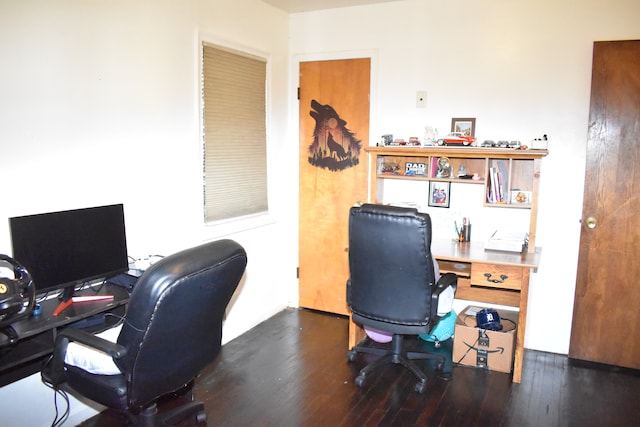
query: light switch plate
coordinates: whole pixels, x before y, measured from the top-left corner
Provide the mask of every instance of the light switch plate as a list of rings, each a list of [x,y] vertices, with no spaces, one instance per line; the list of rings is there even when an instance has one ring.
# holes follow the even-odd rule
[[[426,108],[427,95],[427,91],[417,91],[416,94],[416,107],[419,108]]]

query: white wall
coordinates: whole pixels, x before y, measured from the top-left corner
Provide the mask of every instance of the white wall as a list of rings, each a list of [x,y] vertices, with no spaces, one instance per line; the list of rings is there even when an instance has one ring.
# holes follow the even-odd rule
[[[233,238],[246,247],[249,259],[246,275],[230,307],[224,329],[223,341],[228,341],[288,305],[297,303],[297,259],[296,212],[291,210],[298,189],[287,166],[298,158],[288,145],[288,18],[285,13],[256,0],[32,0],[0,0],[0,182],[5,187],[0,208],[0,253],[11,253],[7,219],[12,216],[124,202],[130,256],[167,254],[222,236]],[[202,39],[268,56],[270,67],[268,166],[270,216],[247,224],[207,228],[203,225],[198,43]],[[1,388],[0,411],[3,425],[49,425],[53,418],[53,395],[32,378]],[[39,409],[33,410],[31,398]]]
[[[528,0],[524,1],[498,0],[485,1],[467,0],[406,0],[367,6],[291,15],[291,53],[293,57],[316,56],[325,58],[349,56],[349,52],[375,51],[372,94],[371,144],[378,142],[381,134],[392,133],[396,137],[424,136],[424,126],[434,126],[443,132],[448,132],[452,117],[473,117],[477,118],[476,135],[481,140],[519,139],[525,143],[544,134],[550,137],[550,154],[543,160],[537,245],[543,247],[541,264],[531,281],[525,347],[566,354],[569,346],[580,229],[590,88],[592,44],[597,40],[640,38],[640,3],[635,0],[584,1]],[[427,90],[427,108],[415,108],[418,90]],[[474,226],[473,240],[483,238]]]

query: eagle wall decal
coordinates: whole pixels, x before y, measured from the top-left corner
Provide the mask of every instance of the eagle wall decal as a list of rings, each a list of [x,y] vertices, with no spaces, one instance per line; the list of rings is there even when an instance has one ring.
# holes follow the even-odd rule
[[[315,100],[311,100],[311,107],[310,116],[315,119],[315,127],[313,137],[313,142],[309,147],[309,156],[308,160],[311,165],[322,168],[326,168],[333,171],[340,171],[359,164],[359,159],[361,148],[361,141],[355,137],[355,133],[346,128],[347,122],[340,117],[333,107],[321,104]]]

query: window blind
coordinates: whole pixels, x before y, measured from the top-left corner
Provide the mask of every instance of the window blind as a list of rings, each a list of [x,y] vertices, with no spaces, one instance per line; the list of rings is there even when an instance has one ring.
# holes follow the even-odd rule
[[[203,43],[203,96],[204,126],[204,180],[205,222],[211,222],[264,212],[268,210],[267,198],[266,125],[266,60],[256,58]]]

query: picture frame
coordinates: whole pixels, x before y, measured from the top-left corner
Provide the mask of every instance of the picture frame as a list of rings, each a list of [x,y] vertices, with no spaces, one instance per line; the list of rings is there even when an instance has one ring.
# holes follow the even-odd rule
[[[532,192],[530,191],[523,191],[515,189],[511,191],[511,196],[510,203],[513,204],[530,204],[531,202],[532,196]]]
[[[475,130],[476,118],[452,118],[451,127],[451,132],[460,132],[467,136],[475,136]]]
[[[449,208],[450,204],[450,189],[451,183],[447,181],[430,181],[429,190],[429,195],[428,206],[432,207],[436,207]]]

